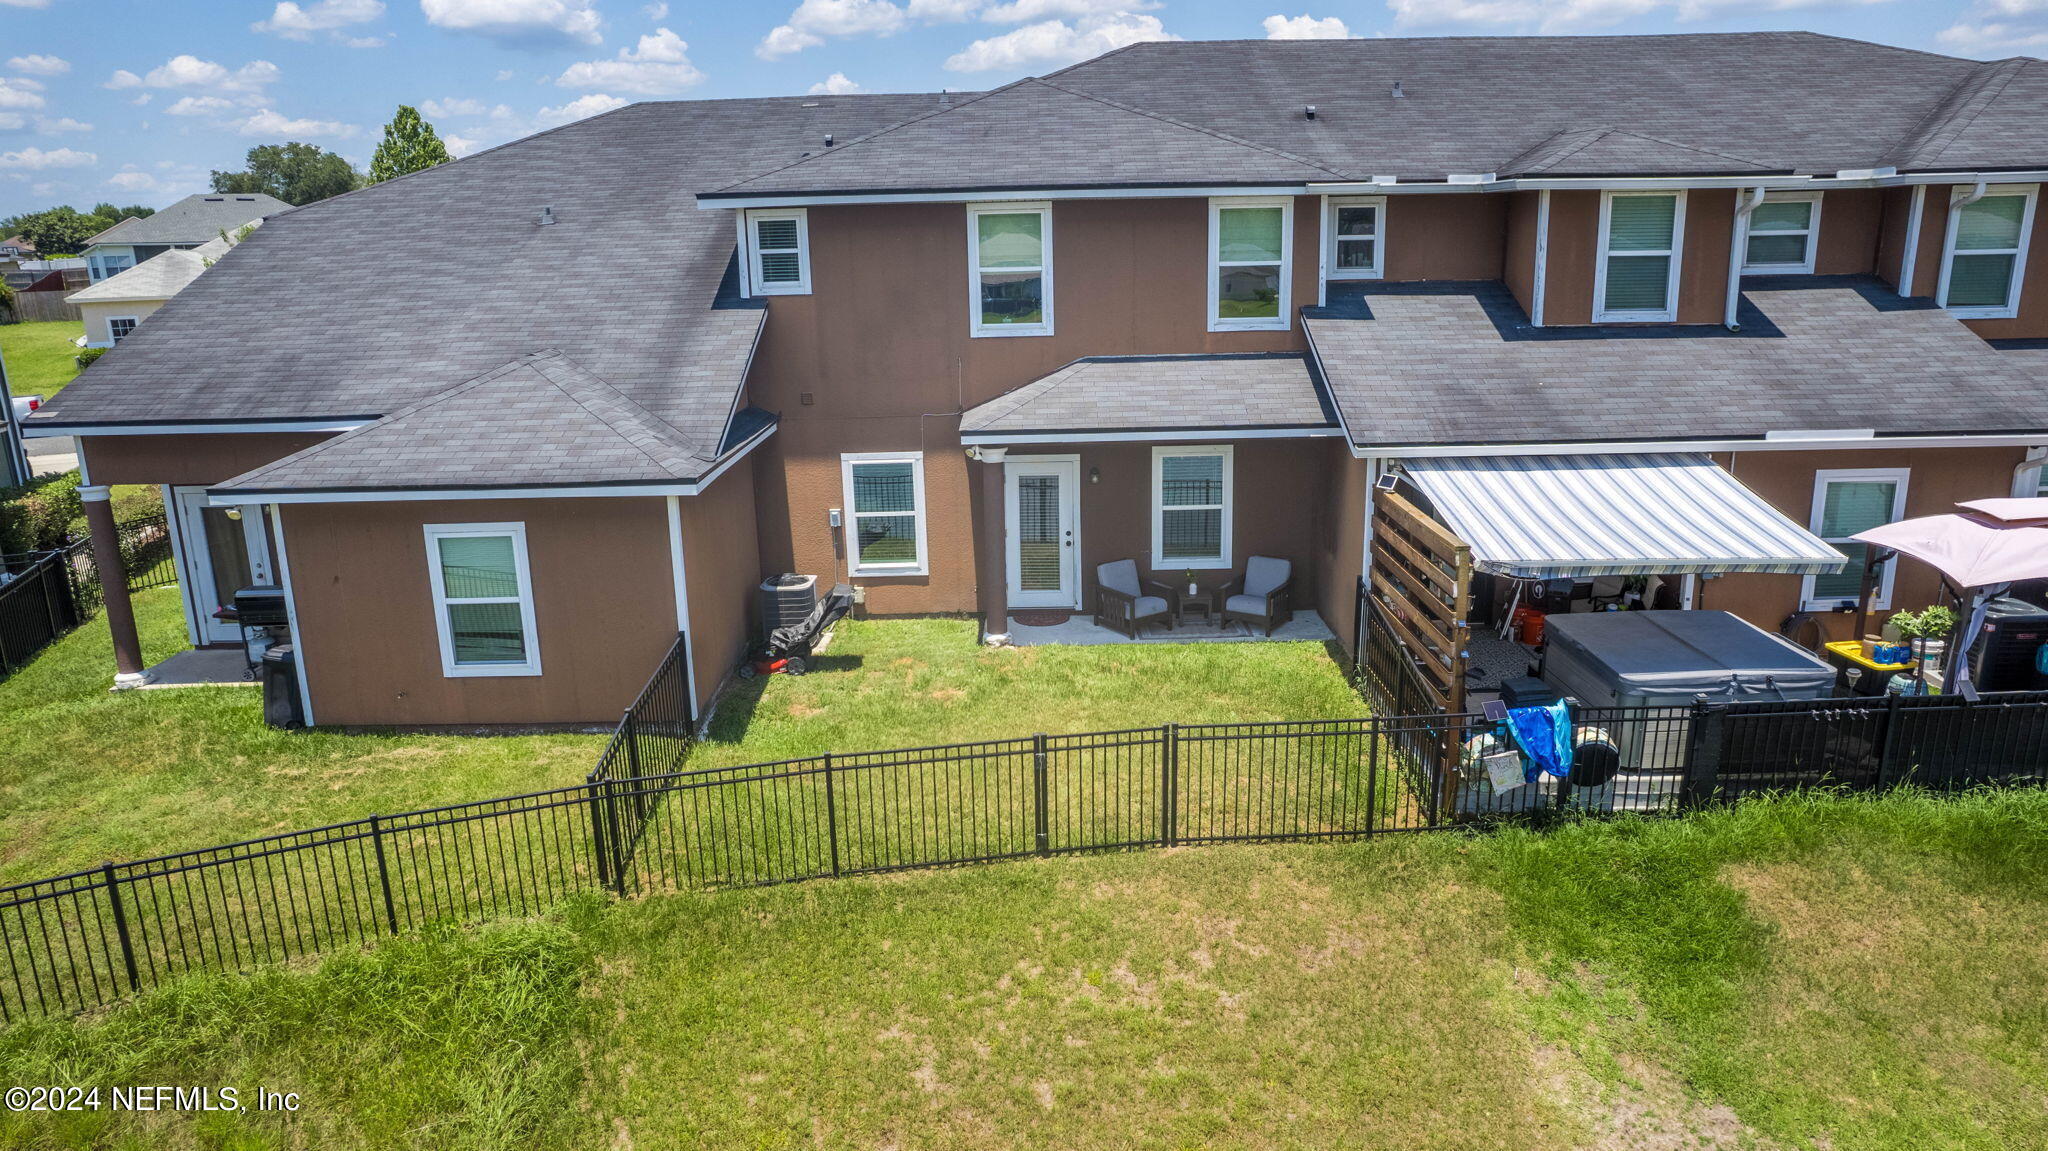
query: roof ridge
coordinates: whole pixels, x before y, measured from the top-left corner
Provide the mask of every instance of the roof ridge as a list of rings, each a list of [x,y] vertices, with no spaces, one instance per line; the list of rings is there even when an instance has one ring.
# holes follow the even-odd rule
[[[379,417],[367,423],[311,445],[235,477],[236,481],[257,478],[293,463],[318,455],[330,448],[350,442],[374,430],[380,429],[467,390],[480,386],[529,363],[534,357],[528,353],[479,375]]]
[[[1010,397],[1014,397],[1013,403],[987,418],[997,419],[1015,412],[1026,405],[1026,401],[1057,385],[1051,384],[1028,397],[1023,394],[1039,385],[1076,370],[1089,357],[1078,357],[1046,374],[1017,386],[975,407],[987,407]]]
[[[1933,162],[1980,116],[1984,113],[2011,82],[2034,59],[2027,57],[2011,57],[2002,60],[1985,62],[1974,69],[1945,94],[1907,137],[1910,152],[1903,158],[1910,167],[1924,153],[1932,152],[1927,161]]]
[[[881,128],[853,139],[828,151],[802,156],[794,160],[749,174],[716,190],[726,191],[820,159],[826,156],[841,154],[846,150],[869,142],[887,134],[979,102],[1029,83],[1037,81],[1037,77],[1025,77],[1009,84],[983,92],[959,103],[944,105],[922,114]]]
[[[1086,99],[1120,110],[1148,117],[1173,126],[1198,132],[1218,139],[1309,166],[1338,177],[1348,177],[1352,174],[1332,168],[1321,162],[1249,140],[1215,129],[1189,123],[1161,113],[1064,86],[1043,78],[1037,78],[1035,82],[1060,92]]]
[[[588,414],[618,435],[652,464],[671,475],[676,475],[676,469],[669,463],[657,458],[625,428],[592,406],[581,393],[584,385],[567,383],[543,366],[543,359],[551,363],[555,361],[572,368],[607,393],[606,399],[615,403],[636,422],[646,425],[643,430],[667,441],[684,456],[694,457],[698,454],[681,441],[682,432],[579,362],[558,351],[551,357],[535,357],[531,362],[533,369]]]

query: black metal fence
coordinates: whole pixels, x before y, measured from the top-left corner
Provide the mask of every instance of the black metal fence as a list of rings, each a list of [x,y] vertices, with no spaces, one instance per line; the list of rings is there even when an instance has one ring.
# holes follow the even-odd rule
[[[538,912],[569,893],[697,890],[1106,849],[1226,842],[1330,839],[1425,831],[1573,813],[1668,813],[1781,788],[2048,782],[2048,693],[1988,697],[1980,703],[1934,698],[1575,711],[1576,738],[1612,751],[1585,777],[1524,782],[1502,730],[1479,716],[1426,715],[1267,723],[1176,725],[813,757],[739,766],[686,769],[692,718],[680,637],[582,785],[364,820],[99,868],[0,889],[0,1017],[9,1020],[90,1008],[192,970],[241,970],[407,930],[422,923]]]
[[[0,556],[0,676],[8,675],[27,663],[35,654],[79,623],[83,615],[75,598],[65,554],[62,550],[22,555]]]

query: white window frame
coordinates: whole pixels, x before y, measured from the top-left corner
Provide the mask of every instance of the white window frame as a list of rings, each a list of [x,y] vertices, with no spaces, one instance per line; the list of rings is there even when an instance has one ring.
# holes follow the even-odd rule
[[[1182,445],[1153,447],[1149,499],[1151,510],[1152,544],[1152,569],[1156,572],[1228,569],[1232,567],[1234,524],[1234,449],[1232,445]],[[1190,559],[1186,557],[1168,557],[1164,555],[1163,521],[1166,508],[1163,504],[1163,462],[1167,457],[1215,455],[1222,458],[1222,496],[1219,537],[1220,556]],[[1190,508],[1205,508],[1212,505],[1175,505],[1175,509]]]
[[[2001,307],[1985,307],[1977,306],[1949,307],[1947,301],[1953,262],[1958,254],[1955,245],[1963,208],[1951,205],[1948,213],[1936,303],[1958,319],[1993,319],[2012,318],[2018,315],[2022,287],[2025,279],[2030,239],[2033,229],[2040,185],[2036,184],[1987,185],[1985,196],[2023,195],[2025,200],[2017,249],[1976,249],[1966,254],[2013,254],[2015,259],[2008,290],[2007,304]]]
[[[849,575],[856,576],[922,576],[928,574],[927,515],[923,451],[842,454],[843,528]],[[860,560],[858,522],[862,515],[901,516],[902,512],[858,512],[855,498],[854,471],[857,464],[904,463],[912,464],[913,496],[917,558],[913,563],[881,564],[863,564]]]
[[[113,325],[118,322],[125,321],[131,325],[127,335],[132,335],[134,330],[140,325],[140,316],[110,316],[105,319],[109,347],[117,345],[122,336],[115,334]]]
[[[742,216],[743,250],[746,254],[744,266],[748,282],[745,294],[750,296],[803,295],[811,294],[811,267],[806,208],[788,208],[784,209],[748,209]],[[764,279],[756,224],[764,220],[794,220],[796,224],[800,278],[796,283],[767,283]]]
[[[1361,280],[1382,278],[1385,260],[1387,196],[1345,196],[1327,198],[1323,215],[1323,258],[1326,280]],[[1369,268],[1341,268],[1338,258],[1341,241],[1337,230],[1338,212],[1341,207],[1372,207],[1375,211],[1375,226],[1373,236],[1373,262]]]
[[[540,676],[542,667],[524,522],[424,524],[423,529],[444,678]],[[465,597],[452,603],[519,603],[527,658],[519,663],[456,663],[447,597],[438,542],[444,538],[487,537],[508,536],[512,538],[519,595],[512,597]]]
[[[1209,202],[1209,229],[1207,271],[1207,331],[1286,331],[1292,328],[1293,233],[1292,226],[1294,202],[1292,197],[1212,197]],[[1227,209],[1278,207],[1282,210],[1282,226],[1278,315],[1274,318],[1220,318],[1220,277],[1225,267],[1263,266],[1265,261],[1233,261],[1226,264],[1220,260],[1220,213]]]
[[[1748,263],[1749,238],[1755,233],[1749,230],[1745,219],[1745,234],[1743,238],[1743,275],[1794,274],[1810,274],[1814,272],[1824,195],[1821,191],[1799,192],[1768,191],[1763,203],[1806,202],[1812,205],[1808,226],[1804,231],[1779,231],[1759,233],[1763,235],[1806,235],[1805,260],[1799,263]]]
[[[1889,522],[1897,522],[1905,517],[1910,468],[1868,468],[1864,469],[1820,469],[1815,471],[1808,529],[1825,540],[1821,535],[1828,486],[1836,482],[1895,482],[1895,494]],[[1872,610],[1889,610],[1898,563],[1896,557],[1884,565],[1878,585],[1873,591]],[[1802,577],[1801,604],[1804,611],[1830,611],[1843,601],[1839,598],[1817,599],[1815,593],[1816,577],[1810,574]]]
[[[1595,323],[1618,322],[1675,322],[1679,306],[1679,293],[1685,232],[1686,190],[1679,189],[1638,192],[1607,190],[1602,192],[1593,294],[1593,319]],[[1668,251],[1645,250],[1622,253],[1622,257],[1668,255],[1667,309],[1658,311],[1636,310],[1609,311],[1605,306],[1605,287],[1610,253],[1609,248],[1612,204],[1615,198],[1626,196],[1675,196],[1672,245]]]
[[[1011,337],[1049,336],[1054,334],[1053,285],[1053,229],[1052,206],[1049,201],[967,204],[968,286],[970,333],[971,337]],[[1036,212],[1041,217],[1042,263],[1037,269],[1042,281],[1042,323],[1029,325],[1015,324],[983,324],[981,312],[980,278],[984,269],[980,266],[978,217],[984,214],[1026,214]],[[1033,271],[1027,267],[996,269],[1011,273]]]

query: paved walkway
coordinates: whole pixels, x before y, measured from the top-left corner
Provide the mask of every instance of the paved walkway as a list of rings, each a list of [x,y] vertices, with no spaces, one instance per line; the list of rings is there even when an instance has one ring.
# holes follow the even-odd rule
[[[153,680],[140,689],[147,690],[180,687],[216,685],[252,685],[253,681],[246,678],[247,666],[245,655],[241,648],[219,649],[186,649],[147,669]]]

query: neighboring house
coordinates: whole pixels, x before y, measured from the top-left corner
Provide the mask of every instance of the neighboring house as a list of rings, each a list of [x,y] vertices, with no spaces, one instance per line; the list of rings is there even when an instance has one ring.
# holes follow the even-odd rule
[[[90,238],[83,255],[88,262],[91,282],[96,284],[168,250],[194,248],[277,213],[289,210],[293,206],[266,194],[194,194],[147,217],[128,217]]]
[[[1857,575],[1830,545],[1876,522],[2035,489],[2048,436],[2048,254],[2036,201],[2048,168],[2048,62],[1982,63],[1802,33],[1139,44],[986,94],[793,98],[638,104],[277,217],[29,421],[30,434],[79,436],[90,515],[106,522],[105,485],[166,484],[194,639],[233,641],[211,612],[242,581],[283,583],[312,719],[321,725],[601,723],[630,701],[678,629],[688,634],[691,692],[702,703],[746,648],[755,585],[781,570],[855,582],[873,614],[978,613],[997,639],[1015,607],[1090,611],[1098,562],[1133,557],[1146,574],[1218,582],[1257,553],[1293,561],[1295,595],[1350,646],[1360,585],[1432,580],[1403,541],[1371,532],[1383,484],[1430,508],[1469,541],[1484,580],[1621,571],[1662,577],[1672,603],[1730,609],[1763,626],[1854,598]],[[1932,571],[1901,562],[1881,574],[1880,607],[1917,607],[1935,594]],[[554,292],[547,270],[596,251],[612,266],[605,283]],[[115,580],[108,599],[121,671],[141,670]],[[393,254],[396,274],[362,275],[359,238],[372,233]]]
[[[143,320],[199,277],[210,265],[229,250],[230,245],[218,238],[196,248],[166,250],[135,266],[72,294],[67,300],[79,309],[85,330],[85,347],[112,347],[134,332]]]
[[[0,241],[0,259],[10,260],[19,259],[34,259],[37,253],[35,247],[21,236],[13,236]]]
[[[41,291],[56,292],[73,290],[84,287],[90,282],[86,261],[81,256],[54,260],[27,259],[20,261],[4,273],[9,286],[22,291]]]

